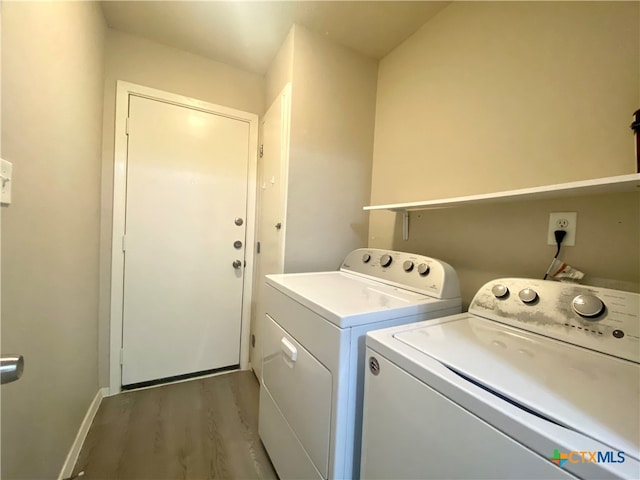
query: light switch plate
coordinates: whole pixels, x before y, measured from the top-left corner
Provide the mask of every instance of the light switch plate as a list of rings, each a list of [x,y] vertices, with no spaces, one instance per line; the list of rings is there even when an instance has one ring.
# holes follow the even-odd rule
[[[7,206],[11,204],[12,176],[12,163],[6,160],[0,158],[0,183],[1,187],[0,202],[3,206]]]

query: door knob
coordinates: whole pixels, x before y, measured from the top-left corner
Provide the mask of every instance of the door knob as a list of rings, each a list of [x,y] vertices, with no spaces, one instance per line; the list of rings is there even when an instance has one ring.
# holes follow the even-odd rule
[[[233,245],[234,247],[234,248],[238,249],[242,248],[242,241],[238,240],[236,240]]]
[[[24,367],[24,360],[22,355],[3,355],[0,359],[0,383],[3,384],[12,382],[18,380],[22,375]]]
[[[239,217],[236,217],[234,220],[235,225],[239,226],[243,225],[243,219]]]
[[[232,264],[235,269],[240,269],[242,265],[242,264],[241,260],[235,260]]]

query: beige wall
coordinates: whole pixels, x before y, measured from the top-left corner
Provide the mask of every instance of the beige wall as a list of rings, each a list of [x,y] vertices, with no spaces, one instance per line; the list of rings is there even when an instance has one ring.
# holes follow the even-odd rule
[[[271,63],[265,75],[265,113],[284,88],[286,84],[292,82],[293,72],[293,47],[295,26],[289,32],[283,43]]]
[[[98,339],[98,264],[101,130],[103,98],[103,51],[105,26],[98,4],[82,2],[2,2],[2,155],[14,163],[13,204],[2,212],[2,307],[2,352],[24,354],[26,371],[20,381],[2,387],[2,478],[55,478],[59,472],[89,405],[98,391],[97,345]]]
[[[530,202],[517,202],[411,213],[409,242],[401,240],[401,228],[398,223],[392,245],[394,249],[410,251],[443,259],[455,267],[460,277],[465,309],[476,292],[486,281],[502,277],[542,278],[556,251],[555,246],[548,246],[546,241],[549,212],[578,212],[576,247],[563,247],[560,258],[586,274],[582,283],[623,290],[640,291],[640,193],[628,193]]]
[[[419,31],[381,61],[378,85],[372,203],[392,203],[494,191],[636,172],[629,120],[639,104],[638,87],[640,81],[639,4],[635,2],[454,2],[422,27]]]
[[[110,281],[113,181],[113,161],[116,82],[122,80],[261,115],[264,109],[264,77],[251,73],[180,50],[164,46],[151,41],[109,29],[106,37],[105,66],[104,112],[102,180],[101,236],[100,259],[101,268],[100,289],[100,341],[99,345],[100,381],[102,386],[108,385],[109,373]]]
[[[636,172],[629,118],[640,104],[638,89],[640,82],[640,5],[636,2],[469,2],[455,2],[424,25],[419,31],[381,61],[379,72],[371,204],[414,201],[504,190]],[[483,282],[497,276],[542,276],[556,249],[545,244],[549,211],[578,211],[578,246],[565,249],[566,260],[588,273],[593,282],[638,285],[638,199],[629,196],[615,200],[616,210],[608,213],[600,209],[613,199],[572,200],[490,207],[451,209],[412,215],[411,242],[400,241],[400,225],[391,212],[371,213],[369,245],[434,255],[451,262],[461,275],[466,303]],[[619,215],[625,218],[624,228],[614,228],[606,243],[598,226]],[[615,246],[628,245],[627,251]]]
[[[365,246],[368,227],[368,216],[361,209],[369,200],[377,69],[377,62],[336,44],[299,26],[295,26],[294,33],[291,131],[285,254],[285,272],[337,270],[348,251]]]

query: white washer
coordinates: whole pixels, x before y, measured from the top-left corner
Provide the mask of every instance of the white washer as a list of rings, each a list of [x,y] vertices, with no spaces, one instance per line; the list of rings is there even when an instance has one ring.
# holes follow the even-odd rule
[[[265,300],[266,314],[263,331],[264,355],[260,393],[259,434],[277,472],[281,479],[325,478],[358,478],[359,472],[362,394],[363,390],[365,335],[369,330],[418,321],[460,312],[461,306],[458,278],[452,267],[442,261],[418,255],[372,249],[358,249],[349,254],[338,272],[267,275]]]
[[[640,294],[548,281],[514,278],[491,281],[478,291],[467,314],[368,333],[362,449],[362,478],[473,478],[640,478]]]

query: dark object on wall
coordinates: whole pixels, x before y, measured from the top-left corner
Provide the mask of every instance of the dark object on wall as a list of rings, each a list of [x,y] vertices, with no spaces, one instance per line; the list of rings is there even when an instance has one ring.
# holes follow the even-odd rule
[[[637,110],[634,114],[634,120],[631,125],[631,129],[635,132],[636,142],[636,146],[635,151],[636,149],[637,165],[637,172],[640,173],[640,110]]]

